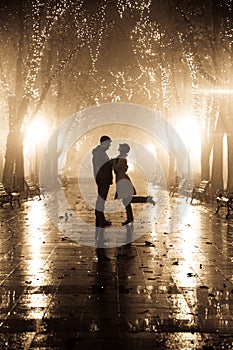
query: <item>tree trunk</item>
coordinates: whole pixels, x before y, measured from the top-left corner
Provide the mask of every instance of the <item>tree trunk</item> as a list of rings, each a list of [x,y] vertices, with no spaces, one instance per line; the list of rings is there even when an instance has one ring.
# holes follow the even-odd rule
[[[168,188],[171,184],[172,186],[175,182],[175,180],[177,176],[177,172],[175,167],[174,160],[171,155],[169,155],[168,166],[168,182],[167,180]]]
[[[17,109],[17,101],[15,95],[9,97],[8,101],[9,107],[9,126],[10,128],[7,140],[4,169],[3,172],[3,184],[7,187],[16,188],[20,191],[24,191],[24,167],[23,144],[23,136],[20,131],[27,109],[29,103],[29,99],[25,97],[22,99]]]
[[[20,132],[10,132],[7,139],[4,170],[3,171],[3,183],[6,188],[16,189],[20,191],[24,191],[24,175],[23,152],[23,142],[22,137]]]
[[[15,153],[15,181],[14,185],[18,190],[19,188],[20,192],[24,191],[24,183],[25,185],[24,178],[24,163],[23,144],[23,139],[21,133],[18,133],[17,136],[16,146]]]
[[[227,135],[227,142],[228,152],[227,157],[228,163],[227,161],[228,166],[228,170],[227,185],[227,189],[233,191],[233,135],[232,133]]]
[[[210,123],[205,124],[204,128],[201,134],[201,179],[205,180],[209,180],[211,176],[210,163],[210,158],[211,152],[213,145],[213,136],[212,127],[215,123],[217,110],[216,112],[216,105],[214,104],[210,101],[211,102],[207,102],[209,106],[210,111],[208,112],[207,113],[207,118],[209,119]]]
[[[3,172],[3,163],[4,165],[3,158],[3,152],[4,151],[0,150],[0,182],[2,182]]]
[[[43,188],[48,191],[52,191],[56,190],[57,187],[59,182],[58,165],[58,161],[59,155],[57,148],[57,133],[54,133],[52,137],[50,139],[48,143],[47,148],[44,153],[41,163],[40,172],[40,183]]]
[[[206,138],[207,137],[202,136],[201,149],[201,179],[206,179],[206,180],[210,179],[210,158],[211,146],[205,142]]]
[[[218,189],[222,189],[223,187],[223,141],[224,131],[222,121],[220,117],[219,117],[215,131],[214,135],[213,148],[213,161],[212,165],[211,184],[211,190],[212,194],[215,194]]]
[[[4,186],[7,188],[9,188],[13,186],[13,182],[14,182],[13,178],[15,162],[15,149],[14,144],[15,134],[12,132],[8,134],[6,148],[5,158],[5,162],[3,172],[3,177],[2,181]]]

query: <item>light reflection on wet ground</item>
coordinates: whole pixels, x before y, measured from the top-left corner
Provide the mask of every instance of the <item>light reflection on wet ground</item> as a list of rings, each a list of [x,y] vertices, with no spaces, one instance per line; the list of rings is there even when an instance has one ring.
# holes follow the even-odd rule
[[[233,218],[226,221],[224,215],[214,216],[214,204],[203,205],[195,204],[190,206],[180,226],[169,231],[169,223],[172,206],[177,205],[176,198],[166,197],[166,205],[160,218],[151,232],[144,235],[136,241],[121,247],[104,249],[91,247],[74,242],[50,222],[44,207],[44,201],[31,200],[23,203],[22,207],[11,210],[7,205],[0,209],[1,226],[0,265],[1,270],[0,285],[0,349],[116,349],[120,346],[124,349],[233,349]],[[80,208],[83,219],[93,221],[93,210]],[[153,218],[157,208],[150,207],[150,212]],[[142,208],[138,205],[134,207],[135,213]],[[112,214],[114,220],[121,220],[121,216],[116,217]],[[104,236],[109,234],[105,229]]]

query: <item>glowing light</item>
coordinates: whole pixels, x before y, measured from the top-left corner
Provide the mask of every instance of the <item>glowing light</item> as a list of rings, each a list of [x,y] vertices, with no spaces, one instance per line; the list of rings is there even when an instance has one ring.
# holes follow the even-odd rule
[[[200,158],[201,150],[201,144],[200,131],[199,126],[196,120],[191,116],[187,115],[187,116],[177,123],[175,127],[182,140],[187,148],[190,158],[192,161],[192,168],[198,169],[200,166],[199,162]]]
[[[153,154],[157,153],[156,152],[156,148],[154,144],[153,143],[149,143],[146,147],[149,151],[150,152]]]
[[[37,118],[29,126],[27,130],[26,136],[24,140],[24,144],[25,166],[25,172],[26,176],[30,176],[35,175],[36,179],[34,180],[38,181],[38,176],[43,147],[45,146],[49,136],[49,131],[46,122],[42,119]]]
[[[44,141],[48,136],[48,132],[46,122],[45,124],[44,120],[35,119],[29,126],[25,139],[25,144],[35,144]]]
[[[49,136],[49,131],[47,125],[44,120],[40,119],[36,119],[29,125],[24,142],[24,147],[25,155],[31,155],[31,154],[36,152],[37,150],[34,149],[38,147],[45,143]]]
[[[184,119],[179,123],[177,124],[176,128],[180,136],[186,145],[189,146],[195,144],[199,137],[199,131],[197,123],[192,117],[186,116],[188,117]]]

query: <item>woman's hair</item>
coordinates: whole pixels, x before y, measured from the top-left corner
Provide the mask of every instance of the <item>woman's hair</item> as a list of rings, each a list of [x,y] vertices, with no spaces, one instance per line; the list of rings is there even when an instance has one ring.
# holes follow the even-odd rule
[[[120,150],[126,154],[130,151],[130,146],[126,143],[122,143],[124,144],[120,144]]]

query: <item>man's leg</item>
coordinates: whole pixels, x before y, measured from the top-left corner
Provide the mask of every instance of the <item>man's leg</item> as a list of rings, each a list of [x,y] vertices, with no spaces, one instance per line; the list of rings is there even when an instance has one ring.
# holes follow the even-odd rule
[[[98,227],[102,227],[106,221],[104,214],[105,203],[108,193],[110,185],[102,184],[103,183],[99,183],[97,184],[98,188],[98,194],[96,202],[95,210],[96,220],[96,226]]]

